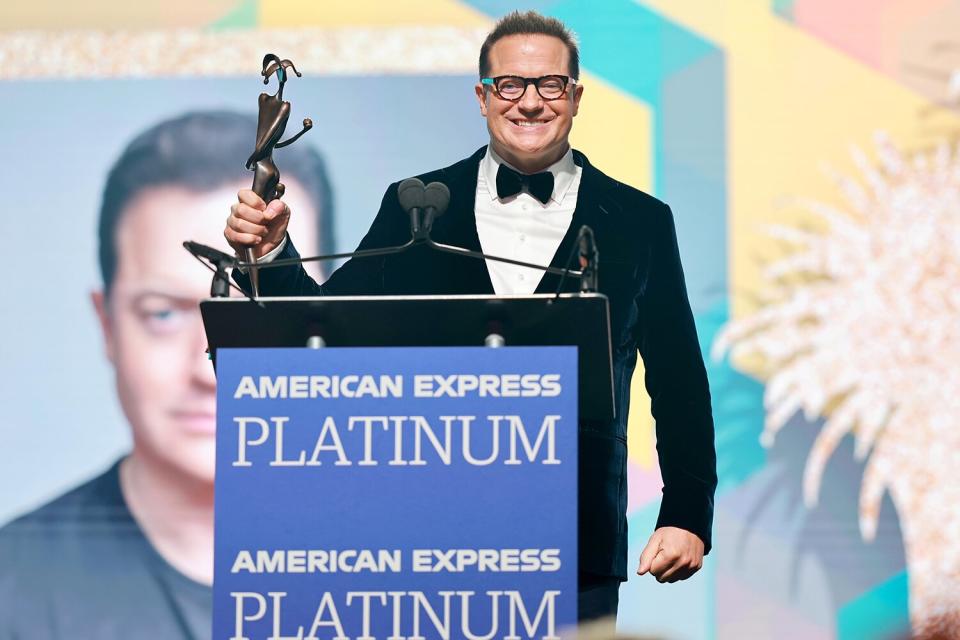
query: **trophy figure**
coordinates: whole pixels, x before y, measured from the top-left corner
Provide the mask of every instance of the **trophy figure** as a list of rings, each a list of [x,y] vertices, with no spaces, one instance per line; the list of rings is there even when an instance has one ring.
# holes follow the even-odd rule
[[[294,142],[312,127],[312,121],[308,118],[303,119],[303,129],[292,137],[281,142],[291,110],[291,102],[283,100],[283,91],[287,76],[286,68],[291,68],[298,77],[303,76],[289,59],[282,60],[277,56],[269,52],[263,59],[262,68],[263,83],[268,85],[271,75],[276,74],[279,85],[276,94],[261,93],[258,100],[259,108],[256,146],[245,165],[248,170],[254,171],[252,190],[267,203],[284,195],[285,187],[280,181],[280,172],[273,160],[272,154],[275,148],[281,148]],[[253,297],[259,297],[259,285],[257,267],[250,266],[249,274]],[[253,248],[246,248],[244,252],[243,260],[251,264],[256,262]]]

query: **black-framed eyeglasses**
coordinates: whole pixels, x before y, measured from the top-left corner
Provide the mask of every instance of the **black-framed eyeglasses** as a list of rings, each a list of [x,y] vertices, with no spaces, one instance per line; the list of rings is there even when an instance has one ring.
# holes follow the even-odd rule
[[[554,100],[563,96],[566,91],[568,85],[577,85],[577,80],[568,76],[560,75],[549,75],[533,78],[507,75],[488,78],[482,78],[481,83],[492,87],[498,97],[506,100],[515,101],[519,100],[524,94],[528,85],[533,84],[543,100]]]

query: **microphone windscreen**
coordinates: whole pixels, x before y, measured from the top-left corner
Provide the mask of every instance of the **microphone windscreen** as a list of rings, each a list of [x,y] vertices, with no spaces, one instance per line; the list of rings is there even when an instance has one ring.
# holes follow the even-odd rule
[[[183,241],[183,245],[192,255],[204,258],[213,262],[227,262],[236,261],[235,257],[213,248],[193,241]]]
[[[450,198],[450,193],[449,189],[445,184],[438,182],[432,182],[425,187],[424,196],[424,208],[433,208],[435,217],[442,215],[446,210],[449,204]]]
[[[417,178],[409,178],[402,181],[398,187],[398,199],[401,206],[405,212],[409,212],[414,208],[424,208],[424,185],[422,181]]]

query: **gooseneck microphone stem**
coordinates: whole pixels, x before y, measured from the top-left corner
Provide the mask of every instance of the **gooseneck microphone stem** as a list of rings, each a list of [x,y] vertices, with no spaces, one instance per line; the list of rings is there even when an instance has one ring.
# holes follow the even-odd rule
[[[540,265],[503,257],[491,255],[445,244],[437,243],[429,239],[424,243],[433,248],[442,252],[505,263],[539,270],[550,274],[564,276],[568,274],[574,277],[580,277],[580,272],[556,267]]]
[[[580,278],[580,271],[540,265],[508,258],[486,254],[454,246],[438,243],[429,238],[424,240],[417,241],[412,239],[402,245],[377,249],[360,250],[354,252],[323,255],[304,258],[292,258],[275,260],[268,263],[257,264],[260,269],[283,267],[312,262],[356,258],[375,257],[402,253],[414,246],[421,245],[427,245],[439,251],[473,258],[489,260],[540,270],[550,274]],[[236,262],[235,267],[242,268],[247,268],[251,265],[246,262]]]
[[[540,265],[514,259],[482,253],[459,247],[438,243],[429,238],[422,240],[409,239],[404,245],[300,258],[277,259],[267,263],[254,263],[238,260],[232,256],[226,256],[227,260],[219,261],[212,260],[208,255],[198,252],[196,248],[211,249],[198,243],[188,242],[183,243],[191,253],[199,258],[206,258],[218,266],[218,274],[215,278],[215,288],[219,277],[221,279],[221,287],[226,268],[248,269],[255,264],[260,269],[267,269],[294,266],[307,263],[356,258],[366,258],[399,254],[415,246],[426,245],[438,251],[478,259],[489,260],[538,270],[562,277],[560,288],[567,277],[582,278],[583,272],[571,269]],[[576,245],[571,256],[577,256]],[[219,296],[212,291],[213,298]],[[248,296],[252,301],[256,296]]]
[[[578,254],[578,243],[575,242],[567,258],[563,272],[555,292],[555,298],[559,298],[563,289],[563,287],[568,276],[572,276],[577,273],[569,268],[572,265],[575,258]]]
[[[581,282],[580,293],[589,293],[596,292],[598,288],[598,252],[595,245],[593,231],[588,225],[582,225],[565,263],[562,276],[555,292],[556,297],[560,296],[565,281],[568,276],[579,277]],[[574,271],[569,268],[578,256],[585,263],[581,271]]]
[[[397,246],[315,256],[303,258],[291,258],[274,260],[267,263],[254,263],[238,260],[232,256],[222,264],[222,268],[233,268],[248,269],[255,264],[260,270],[293,266],[306,263],[355,258],[366,258],[399,254],[415,246],[425,245],[442,252],[478,259],[489,260],[538,270],[565,278],[569,277],[581,278],[583,273],[577,270],[540,265],[523,261],[478,252],[459,247],[438,243],[428,238],[424,240],[409,240],[402,245]],[[207,255],[198,254],[194,249],[198,247],[208,248],[197,243],[185,242],[185,246],[189,244],[188,250],[196,256],[209,259]],[[572,254],[576,256],[576,248]]]
[[[581,227],[564,268],[541,265],[436,242],[431,237],[432,224],[445,213],[450,201],[450,191],[443,183],[433,182],[425,186],[419,179],[409,178],[398,185],[398,196],[401,206],[409,217],[411,238],[401,245],[300,258],[277,259],[266,263],[259,263],[253,258],[253,249],[244,249],[242,261],[218,250],[188,241],[183,244],[195,257],[205,259],[217,267],[211,294],[215,297],[227,295],[230,284],[225,271],[229,268],[245,269],[251,277],[252,300],[259,297],[259,284],[255,275],[258,270],[293,266],[314,262],[347,259],[359,259],[400,254],[416,246],[426,246],[440,252],[472,258],[497,262],[533,269],[561,277],[557,292],[558,297],[567,277],[580,278],[582,292],[595,292],[597,288],[597,252],[592,230],[586,226]],[[582,272],[570,268],[577,254],[581,257]]]
[[[420,227],[421,213],[418,207],[410,210],[409,214],[411,231],[415,240],[422,235],[421,225]]]
[[[390,255],[401,253],[418,243],[411,240],[402,245],[375,249],[360,250],[351,252],[321,255],[304,258],[293,258],[279,259],[266,263],[258,263],[257,266],[261,269],[265,269],[289,266],[294,266],[299,264],[344,259],[372,257]],[[250,263],[243,261],[236,261],[235,267],[243,269],[249,268]]]

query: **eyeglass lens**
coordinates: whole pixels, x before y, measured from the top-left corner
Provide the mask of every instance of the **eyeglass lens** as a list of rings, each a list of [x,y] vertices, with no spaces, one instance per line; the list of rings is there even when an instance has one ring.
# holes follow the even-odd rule
[[[560,97],[563,93],[565,88],[565,83],[564,78],[557,76],[546,76],[538,79],[534,83],[539,94],[546,99],[552,99]],[[500,79],[497,85],[498,92],[505,98],[516,98],[522,96],[526,88],[527,80],[521,77],[508,76]]]

